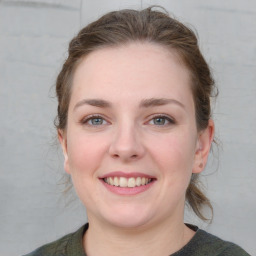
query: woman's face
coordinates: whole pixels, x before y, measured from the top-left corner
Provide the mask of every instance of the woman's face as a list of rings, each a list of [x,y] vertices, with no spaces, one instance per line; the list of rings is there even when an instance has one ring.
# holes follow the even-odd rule
[[[211,132],[209,128],[199,134],[196,127],[194,102],[191,89],[189,72],[175,54],[160,46],[148,43],[132,43],[124,46],[100,49],[90,54],[81,61],[74,75],[72,93],[69,107],[67,127],[65,131],[58,134],[62,144],[65,158],[65,170],[71,174],[74,185],[78,195],[86,207],[89,221],[99,221],[122,227],[135,227],[154,224],[169,219],[183,219],[185,192],[193,172],[200,172],[202,168],[201,164],[205,164],[211,141]]]

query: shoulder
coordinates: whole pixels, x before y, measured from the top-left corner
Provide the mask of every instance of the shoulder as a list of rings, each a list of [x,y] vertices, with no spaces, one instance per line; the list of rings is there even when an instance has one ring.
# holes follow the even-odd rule
[[[72,252],[72,256],[74,251],[78,252],[79,253],[75,255],[83,255],[83,251],[82,240],[84,232],[88,229],[88,224],[86,224],[76,231],[76,232],[68,234],[57,240],[53,242],[46,244],[42,246],[30,253],[23,256],[46,256],[44,255],[51,256],[67,256],[71,255],[70,252]]]
[[[66,255],[66,249],[68,242],[72,236],[72,234],[69,234],[55,241],[44,245],[38,248],[32,252],[24,256],[41,256],[46,255],[50,256],[61,255]]]
[[[195,235],[187,245],[179,252],[181,254],[174,254],[175,256],[182,255],[189,255],[193,256],[206,255],[211,256],[209,255],[220,256],[248,256],[250,255],[239,246],[231,242],[226,241],[221,239],[220,238],[205,231],[200,229],[198,229]]]
[[[221,256],[221,255],[230,256],[247,256],[250,255],[246,252],[239,246],[231,242],[223,240],[216,236],[208,233],[208,232],[201,230],[199,230],[199,233],[202,240],[205,241],[206,249],[208,248],[211,252]]]

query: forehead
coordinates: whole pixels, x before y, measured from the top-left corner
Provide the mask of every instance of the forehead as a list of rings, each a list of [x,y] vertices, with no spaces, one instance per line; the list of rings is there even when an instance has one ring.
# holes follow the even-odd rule
[[[89,95],[89,97],[111,97],[111,93],[115,98],[129,97],[130,95],[133,99],[142,94],[145,98],[156,97],[166,97],[166,93],[181,99],[191,95],[189,71],[182,62],[177,53],[157,44],[136,42],[132,43],[116,47],[108,47],[96,50],[82,59],[75,72],[73,81],[72,98]]]

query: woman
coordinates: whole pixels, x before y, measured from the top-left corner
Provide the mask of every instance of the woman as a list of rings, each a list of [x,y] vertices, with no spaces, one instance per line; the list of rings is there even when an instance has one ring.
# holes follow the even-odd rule
[[[238,246],[220,239],[192,225],[184,224],[184,206],[186,201],[201,219],[206,220],[202,212],[203,207],[213,208],[198,186],[198,176],[204,169],[214,136],[214,123],[211,117],[210,99],[214,93],[214,83],[208,66],[199,50],[196,37],[191,30],[165,13],[148,8],[142,11],[126,10],[109,13],[86,27],[69,44],[69,55],[57,79],[56,88],[59,103],[57,121],[58,136],[64,153],[64,169],[70,174],[77,193],[87,210],[88,222],[76,232],[38,249],[28,255],[86,255],[90,256],[111,255],[176,255],[249,255]]]

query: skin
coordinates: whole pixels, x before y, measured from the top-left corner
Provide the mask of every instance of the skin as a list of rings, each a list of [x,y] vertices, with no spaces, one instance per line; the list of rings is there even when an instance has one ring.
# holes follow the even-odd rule
[[[68,113],[68,119],[65,131],[59,131],[59,139],[63,149],[65,160],[64,165],[65,169],[72,177],[73,183],[79,197],[85,206],[90,226],[84,237],[84,244],[87,255],[168,255],[178,250],[192,238],[194,232],[185,226],[183,222],[185,195],[192,173],[200,173],[205,165],[213,138],[214,128],[212,119],[205,131],[197,131],[195,117],[195,109],[191,89],[189,72],[175,53],[155,44],[147,43],[131,43],[120,47],[105,48],[92,52],[82,60],[75,71],[71,98]],[[154,178],[154,182],[145,191],[135,194],[120,194],[110,191],[100,178],[116,171],[128,174],[139,172]]]

